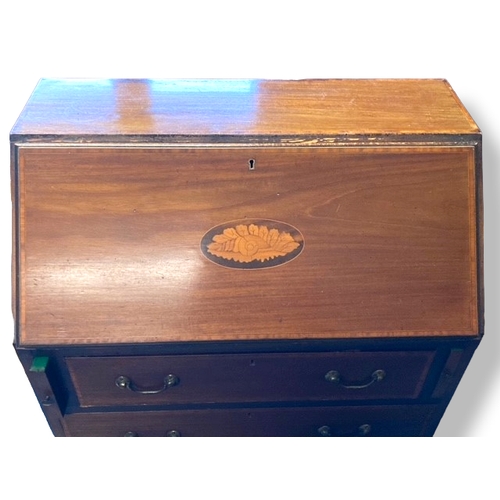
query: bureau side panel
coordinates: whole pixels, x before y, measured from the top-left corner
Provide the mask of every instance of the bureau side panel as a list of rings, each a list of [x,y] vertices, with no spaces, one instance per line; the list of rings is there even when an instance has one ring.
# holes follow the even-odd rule
[[[28,147],[20,149],[20,343],[27,345],[273,339],[299,339],[478,335],[476,220],[474,153],[473,147],[335,148],[262,148]]]

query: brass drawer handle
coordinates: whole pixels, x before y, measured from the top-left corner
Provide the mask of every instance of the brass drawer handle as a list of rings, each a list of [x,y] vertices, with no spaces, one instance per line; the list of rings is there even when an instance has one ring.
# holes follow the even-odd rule
[[[359,437],[367,436],[371,431],[371,424],[363,424],[358,427],[357,432],[350,436],[361,436]],[[318,428],[318,433],[323,437],[330,437],[335,436],[331,428],[327,425]],[[347,437],[347,435],[340,435],[339,433],[338,437],[342,436]]]
[[[176,375],[172,374],[168,374],[164,379],[162,387],[157,389],[141,389],[136,386],[128,377],[124,376],[119,376],[115,381],[116,386],[123,389],[127,389],[133,392],[144,395],[157,394],[162,392],[169,388],[179,384],[180,380]]]
[[[175,430],[171,430],[166,433],[166,437],[180,437],[181,435],[181,433],[179,431]],[[129,431],[124,434],[124,437],[137,437],[139,436],[137,432],[133,431]]]
[[[386,374],[384,370],[378,369],[372,373],[369,381],[365,383],[355,384],[347,384],[342,381],[342,377],[339,371],[333,370],[330,371],[325,374],[325,379],[329,382],[335,383],[346,389],[361,389],[366,388],[370,386],[376,382],[381,382],[385,378]]]

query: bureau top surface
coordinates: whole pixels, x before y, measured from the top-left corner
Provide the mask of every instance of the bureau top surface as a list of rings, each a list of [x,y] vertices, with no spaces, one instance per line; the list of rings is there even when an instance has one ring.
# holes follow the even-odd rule
[[[461,103],[447,81],[430,79],[406,80],[201,80],[74,80],[54,80],[44,79],[40,81],[12,130],[12,140],[41,139],[51,136],[63,136],[68,138],[113,136],[155,138],[174,138],[180,136],[284,136],[293,137],[350,135],[421,134],[478,134],[479,129]]]

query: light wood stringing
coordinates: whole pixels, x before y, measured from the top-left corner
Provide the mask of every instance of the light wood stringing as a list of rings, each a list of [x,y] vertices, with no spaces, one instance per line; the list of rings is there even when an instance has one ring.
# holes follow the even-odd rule
[[[19,341],[23,345],[270,339],[300,339],[478,335],[474,154],[473,147],[331,148],[304,148],[192,149],[123,147],[28,147],[20,149],[20,266]],[[299,229],[306,244],[301,255],[283,266],[257,270],[225,269],[207,260],[200,251],[200,241],[207,230],[222,223],[247,217],[280,220]],[[257,158],[257,170],[249,172],[247,158]]]

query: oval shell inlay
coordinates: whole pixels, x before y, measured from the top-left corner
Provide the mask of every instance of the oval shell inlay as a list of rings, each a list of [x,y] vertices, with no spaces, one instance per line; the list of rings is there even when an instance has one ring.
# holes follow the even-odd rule
[[[204,235],[201,244],[201,250],[208,259],[217,264],[227,267],[243,269],[253,269],[274,267],[289,262],[300,254],[304,245],[304,239],[299,230],[288,224],[276,221],[263,219],[242,219],[221,224],[213,228]]]

